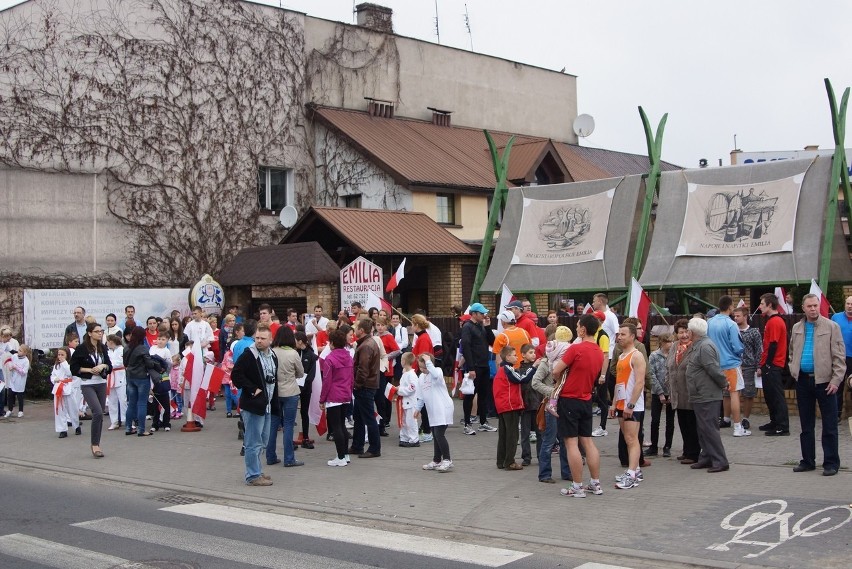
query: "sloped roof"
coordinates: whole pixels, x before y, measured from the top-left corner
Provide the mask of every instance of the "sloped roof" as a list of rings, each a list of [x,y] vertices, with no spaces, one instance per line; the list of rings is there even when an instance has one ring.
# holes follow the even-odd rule
[[[402,185],[409,187],[423,186],[492,191],[495,183],[491,159],[482,129],[454,126],[439,126],[427,121],[400,117],[388,118],[371,116],[368,112],[311,105],[309,109],[313,118],[331,130],[345,137],[352,146],[364,154]],[[535,168],[551,144],[573,180],[580,181],[646,173],[649,168],[647,157],[602,149],[591,148],[515,133],[515,141],[510,155],[508,179],[514,180],[522,179]],[[513,134],[488,130],[501,152]],[[664,162],[660,165],[662,170],[674,170],[680,167]]]
[[[295,243],[308,240],[321,242],[330,232],[360,254],[425,255],[474,255],[475,251],[425,214],[420,212],[413,212],[327,207],[311,207],[284,238],[281,243]]]
[[[335,282],[339,279],[340,268],[315,241],[282,245],[265,246],[242,249],[220,274],[217,281],[224,286],[232,286],[326,282]]]

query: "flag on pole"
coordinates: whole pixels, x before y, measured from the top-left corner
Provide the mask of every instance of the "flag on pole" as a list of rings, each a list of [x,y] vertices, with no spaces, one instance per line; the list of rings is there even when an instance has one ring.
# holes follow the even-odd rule
[[[593,305],[590,301],[588,304],[587,302],[583,311],[583,314],[592,314],[594,311]]]
[[[404,277],[404,271],[406,260],[408,258],[404,258],[400,264],[396,271],[391,277],[387,285],[385,292],[390,292],[394,290],[398,285]]]
[[[737,308],[742,308],[746,307],[746,304],[744,300],[742,299],[740,299],[736,307]]]
[[[514,300],[516,300],[510,289],[503,283],[501,293],[500,304],[498,308],[497,313],[498,314],[504,310],[504,307]],[[497,324],[497,329],[500,333],[503,329],[502,321],[498,317]]]
[[[784,288],[780,287],[776,287],[774,293],[778,300],[778,310],[779,314],[793,314],[793,307],[786,303],[786,292]]]
[[[810,294],[816,294],[820,302],[820,312],[821,316],[828,318],[831,310],[830,304],[820,288],[814,279],[812,279],[810,290]]]
[[[319,401],[322,389],[322,381],[320,368],[323,360],[317,360],[315,367],[315,373],[311,385],[311,397],[308,410],[309,422],[317,427],[318,431],[321,420],[325,422],[325,416],[324,412],[320,407]],[[320,435],[326,434],[323,431]]]
[[[386,311],[389,315],[393,313],[393,308],[391,304],[383,298],[380,297],[373,292],[369,290],[368,295],[365,307],[367,309],[375,307],[377,309],[381,309]]]
[[[636,279],[632,277],[631,284],[630,304],[628,316],[638,318],[642,325],[643,329],[647,330],[648,318],[651,306],[651,300],[649,296],[643,289]]]
[[[211,365],[207,365],[197,390],[193,383],[193,391],[195,391],[195,395],[193,399],[192,408],[193,415],[202,419],[206,419],[206,405],[209,393],[218,393],[221,386],[222,380],[224,377],[224,372],[221,368]]]
[[[190,409],[193,410],[193,405],[204,375],[204,362],[200,342],[194,342],[192,346],[190,354],[187,355],[187,364],[184,373],[185,379],[189,381],[191,386],[190,393]],[[207,399],[202,399],[202,408],[204,402]]]

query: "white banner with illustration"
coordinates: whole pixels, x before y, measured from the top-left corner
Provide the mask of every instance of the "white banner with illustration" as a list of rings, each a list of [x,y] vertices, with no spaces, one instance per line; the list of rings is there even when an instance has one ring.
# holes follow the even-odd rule
[[[557,265],[572,264],[603,259],[609,219],[615,188],[607,191],[581,198],[561,200],[535,200],[524,197],[522,217],[512,264],[533,265]]]
[[[180,311],[182,316],[189,315],[188,296],[189,288],[178,289],[24,289],[24,317],[25,343],[31,347],[46,350],[63,345],[65,328],[74,321],[73,311],[76,306],[82,306],[86,311],[86,315],[92,315],[98,323],[104,324],[105,315],[115,313],[120,327],[125,319],[125,306],[132,304],[135,308],[135,322],[143,327],[148,316],[167,318],[174,309]]]
[[[758,183],[731,185],[705,185],[689,183],[686,212],[676,255],[711,256],[740,256],[789,251],[793,251],[795,224],[799,194],[805,173],[783,179]]]

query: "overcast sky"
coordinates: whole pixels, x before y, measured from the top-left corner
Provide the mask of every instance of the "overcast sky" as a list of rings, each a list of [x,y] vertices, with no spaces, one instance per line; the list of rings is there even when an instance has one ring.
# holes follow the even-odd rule
[[[712,165],[727,164],[737,134],[737,146],[745,151],[800,149],[810,144],[834,148],[824,78],[831,78],[839,99],[843,89],[852,85],[852,33],[852,1],[805,2],[790,0],[716,0],[702,3],[680,0],[582,2],[575,0],[437,0],[441,44],[470,50],[470,40],[464,21],[465,5],[469,14],[474,51],[578,75],[578,112],[593,115],[597,129],[580,144],[646,154],[645,142],[637,107],[642,104],[655,126],[665,111],[669,113],[662,158],[683,166],[696,167],[700,158],[707,158]],[[394,30],[402,35],[435,42],[435,0],[372,0],[394,9]],[[353,23],[353,0],[260,0],[318,17]],[[20,2],[0,0],[0,9]],[[852,148],[852,133],[845,144]]]

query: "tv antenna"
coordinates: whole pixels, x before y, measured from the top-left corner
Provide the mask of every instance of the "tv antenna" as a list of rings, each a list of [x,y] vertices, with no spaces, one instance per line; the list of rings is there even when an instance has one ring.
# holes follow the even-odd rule
[[[470,41],[470,51],[474,51],[471,26],[470,25],[470,18],[466,2],[465,4],[465,11],[464,18],[465,26],[469,35]]]
[[[439,20],[438,11],[438,2],[439,1],[435,0],[435,16],[434,18],[435,32],[437,36],[437,41],[439,45],[441,43],[440,38]]]
[[[581,114],[576,117],[573,122],[573,132],[579,137],[584,138],[589,136],[594,132],[595,124],[593,117],[588,114]]]

